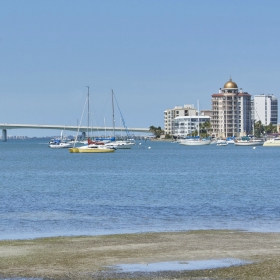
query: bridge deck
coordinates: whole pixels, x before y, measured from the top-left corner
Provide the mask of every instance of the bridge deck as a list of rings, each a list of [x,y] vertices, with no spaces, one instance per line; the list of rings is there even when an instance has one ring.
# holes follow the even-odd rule
[[[113,130],[113,127],[99,127],[93,126],[88,128],[87,126],[83,126],[77,127],[79,126],[59,125],[52,125],[32,124],[14,124],[0,123],[0,129],[26,129],[52,129],[65,130],[74,131],[87,132],[88,130],[93,131],[98,131]],[[131,132],[149,132],[149,128],[129,128],[127,129]],[[124,131],[125,129],[126,128],[120,127],[115,127],[115,131]]]

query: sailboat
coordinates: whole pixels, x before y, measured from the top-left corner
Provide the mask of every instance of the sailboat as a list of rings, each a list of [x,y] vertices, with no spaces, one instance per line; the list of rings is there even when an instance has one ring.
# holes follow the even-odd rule
[[[75,147],[69,148],[69,152],[72,153],[105,153],[114,152],[115,150],[115,149],[111,147],[107,147],[104,145],[97,142],[91,141],[88,137],[88,141],[87,145],[79,147]],[[88,88],[88,93],[87,97],[88,107],[88,124],[87,133],[89,133],[89,86]],[[79,130],[77,133],[78,134]]]
[[[253,136],[252,138],[248,136],[244,136],[239,139],[236,139],[234,143],[235,146],[263,146],[263,145],[265,141],[262,139],[255,138],[254,123],[253,126]]]
[[[251,138],[247,136],[243,136],[245,137],[241,137],[241,139],[239,139],[235,140],[235,141],[234,145],[237,146],[262,146],[264,144],[264,140],[262,139],[257,139],[253,138],[255,137]]]
[[[197,115],[198,121],[198,136],[196,137],[191,138],[182,140],[181,139],[180,144],[188,146],[199,146],[208,145],[212,142],[211,141],[210,139],[201,139],[200,136],[200,128],[199,111],[199,101],[198,104],[198,117]]]
[[[63,136],[63,131],[61,131],[61,135],[60,139],[55,139],[50,142],[49,145],[50,148],[56,148],[54,149],[61,148],[69,148],[73,147],[73,143],[70,142],[65,140]]]
[[[133,142],[130,138],[129,140],[117,140],[111,141],[107,143],[105,143],[105,146],[110,147],[117,149],[130,149],[134,144],[135,146],[134,140]],[[113,137],[111,138],[115,139],[115,123],[114,106],[114,93],[112,89],[112,107],[113,125]],[[129,137],[129,134],[127,130],[127,134]],[[124,124],[124,121],[123,122]]]

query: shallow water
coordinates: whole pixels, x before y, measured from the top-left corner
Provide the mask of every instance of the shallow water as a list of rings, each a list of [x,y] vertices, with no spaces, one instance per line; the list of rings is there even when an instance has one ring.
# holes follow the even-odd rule
[[[248,264],[248,262],[240,260],[234,259],[220,259],[218,260],[207,260],[197,261],[175,262],[160,262],[156,263],[138,264],[122,264],[112,267],[115,270],[123,273],[130,272],[148,272],[171,271],[195,270],[211,269],[227,267],[234,266],[238,266]]]
[[[70,154],[67,149],[49,149],[45,138],[36,140],[10,141],[0,144],[0,162],[1,172],[0,197],[0,239],[30,238],[63,235],[91,235],[138,232],[191,230],[198,229],[237,229],[253,231],[280,231],[280,189],[278,185],[280,165],[280,148],[253,147],[237,147],[230,145],[223,147],[212,145],[201,147],[189,147],[177,144],[161,142],[139,142],[130,150],[120,150],[107,154]]]

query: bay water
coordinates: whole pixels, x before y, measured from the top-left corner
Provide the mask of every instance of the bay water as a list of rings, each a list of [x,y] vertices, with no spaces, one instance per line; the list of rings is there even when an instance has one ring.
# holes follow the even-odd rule
[[[57,236],[84,235],[191,230],[204,229],[233,229],[264,232],[280,232],[280,187],[279,183],[280,157],[280,148],[256,147],[237,147],[231,144],[225,147],[213,145],[190,147],[168,142],[140,141],[130,150],[117,150],[113,153],[89,154],[69,153],[68,149],[50,149],[47,144],[48,140],[47,139],[10,140],[0,143],[0,239],[19,239]]]

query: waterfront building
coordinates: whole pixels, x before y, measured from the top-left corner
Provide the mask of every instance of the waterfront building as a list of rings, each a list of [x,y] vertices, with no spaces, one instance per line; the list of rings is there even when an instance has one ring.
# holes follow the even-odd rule
[[[180,116],[175,118],[173,122],[174,129],[173,131],[173,135],[178,138],[184,138],[191,135],[193,132],[199,129],[199,126],[207,121],[210,122],[210,116],[202,115],[198,116]]]
[[[175,106],[173,109],[169,109],[164,111],[164,128],[165,134],[174,135],[174,120],[176,117],[195,116],[197,115],[197,110],[195,109],[193,104],[186,104],[188,105],[180,106]]]
[[[212,94],[212,113],[211,124],[213,132],[213,136],[218,137],[225,138],[235,136],[245,136],[251,133],[252,129],[251,112],[251,95],[246,92],[243,92],[242,88],[238,89],[237,84],[230,78],[228,82],[225,83],[224,87],[219,89],[219,93]]]
[[[261,121],[262,124],[266,126],[272,123],[273,125],[277,125],[278,121],[278,100],[275,96],[271,94],[265,95],[266,94],[263,94],[259,95],[255,95],[253,100],[252,103],[252,121],[254,122]]]
[[[200,114],[203,116],[209,116],[211,119],[213,115],[213,111],[208,109],[203,109],[205,110],[200,110]]]

